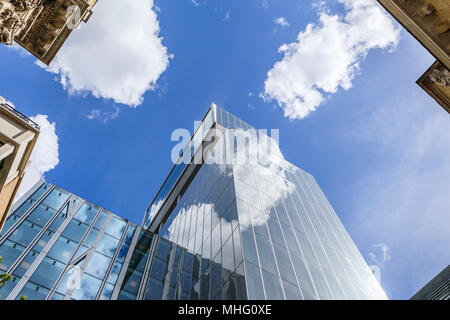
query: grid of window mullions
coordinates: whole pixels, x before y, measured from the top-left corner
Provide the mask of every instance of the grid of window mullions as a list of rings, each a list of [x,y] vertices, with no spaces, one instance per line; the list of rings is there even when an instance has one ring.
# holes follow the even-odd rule
[[[331,265],[328,259],[326,251],[323,245],[320,240],[322,238],[317,235],[317,228],[321,227],[318,221],[313,222],[307,213],[304,218],[299,221],[304,226],[305,222],[308,227],[308,232],[304,233],[309,237],[314,236],[315,240],[314,243],[316,243],[320,246],[314,249],[315,246],[312,246],[312,249],[316,258],[319,262],[319,267],[321,269],[324,264],[321,257],[325,255],[326,262],[330,267]],[[328,282],[331,279],[327,279],[326,276],[327,273],[320,270],[323,276],[325,277],[328,290],[328,294],[332,294],[331,288]],[[294,206],[291,211],[296,211],[292,214],[298,213],[296,214],[300,217],[298,218],[302,217],[298,209],[295,201],[292,201],[293,198],[291,198],[292,203]],[[313,213],[311,208],[306,209],[303,203],[299,197],[298,199],[304,210],[303,212],[308,212]],[[292,195],[293,197],[298,196],[298,189],[302,186],[297,186],[297,187]],[[317,250],[321,251],[322,255],[318,254]],[[291,177],[290,181],[294,183]],[[284,172],[287,174],[288,169]],[[342,291],[342,288],[338,288]],[[324,232],[321,233],[324,234]]]
[[[332,219],[328,220],[331,221],[334,225],[333,231],[334,230],[340,233],[340,237],[337,238],[344,240],[347,240],[341,242],[342,247],[344,248],[344,243],[345,245],[345,250],[350,252],[347,253],[354,253],[354,251],[357,251],[357,248],[353,246],[348,246],[349,243],[353,244],[353,243],[350,237],[339,219],[338,219],[336,214],[321,190],[316,183],[310,177],[310,181],[315,185],[317,189],[323,204],[324,204],[326,209],[327,209],[329,216]]]
[[[269,236],[269,242],[271,245],[272,252],[278,274],[273,274],[275,275],[281,279],[283,277],[279,277],[279,267],[278,262],[277,255],[275,252],[273,245],[274,241],[272,239],[272,233],[269,228],[269,230],[268,231],[265,225],[261,227],[267,232],[263,232]],[[259,262],[259,265],[263,266],[262,265],[260,261],[261,260],[259,251],[260,249],[258,245],[258,242],[256,241],[256,245]],[[260,233],[254,229],[254,227],[251,229],[253,230],[254,240],[256,240],[256,235]],[[289,252],[286,249],[286,253],[288,254],[290,263],[292,268],[293,265],[291,257]],[[295,276],[296,280],[295,287],[296,285],[299,289],[299,286],[296,274]],[[287,248],[284,238],[282,240],[286,248]],[[275,222],[278,223],[278,217]],[[254,210],[259,210],[255,208],[254,208]],[[265,270],[269,272],[271,271],[267,270]],[[293,283],[291,282],[291,284],[295,284]]]
[[[346,263],[348,270],[353,270],[357,274],[355,279],[359,284],[358,288],[359,298],[368,296],[360,289],[365,287],[370,290],[364,292],[370,292],[371,290],[374,295],[378,293],[383,294],[385,293],[378,291],[381,289],[378,285],[377,289],[372,288],[372,286],[367,287],[367,281],[361,278],[364,273],[370,278],[370,276],[373,282],[375,279],[368,269],[366,264],[353,242],[340,221],[337,218],[337,216],[331,208],[332,207],[324,206],[328,208],[329,215],[333,218],[331,220],[335,225],[341,232],[342,237],[338,237],[338,243],[347,254],[348,257],[352,257],[352,259],[343,259],[344,263]],[[323,195],[319,187],[314,188],[318,191],[319,195]],[[310,176],[311,185],[318,185],[313,181]],[[322,198],[322,203],[327,204],[327,201]],[[345,243],[345,249],[343,248]]]
[[[41,203],[53,189],[55,187],[44,184],[49,187],[49,189],[37,198],[33,204],[20,216],[14,224],[10,226],[10,229],[5,232],[0,238],[0,245],[2,245],[4,241],[6,241],[13,232],[20,226],[22,222],[26,220],[30,214],[34,211],[35,208],[41,204]],[[21,208],[29,199],[26,199],[21,205],[17,207],[16,211],[12,213],[10,214],[9,218],[15,214],[15,212]],[[33,199],[33,196],[39,191],[40,187],[41,189],[44,185],[43,183],[30,197],[30,199]]]
[[[289,249],[288,252],[291,265],[291,269],[293,267],[292,258],[292,254]],[[280,201],[280,205],[283,206],[283,207],[286,213],[286,210],[282,201]],[[297,285],[299,289],[301,287],[298,282],[298,279],[297,280]],[[283,234],[283,241],[285,241],[285,237]],[[277,213],[277,219],[279,222],[279,218]],[[278,262],[276,258],[275,260],[278,265]],[[271,243],[273,243],[272,239],[270,242]],[[287,245],[285,246],[288,248],[290,248]],[[262,178],[262,176],[257,177],[260,178]],[[296,278],[298,278],[298,277],[296,273]],[[289,223],[292,225],[292,222]],[[290,219],[289,215],[288,218],[289,219]],[[246,182],[241,181],[244,183]],[[238,179],[237,176],[236,179]],[[255,210],[257,210],[256,207]],[[272,250],[274,250],[273,247]],[[276,212],[276,209],[275,210]],[[265,226],[264,227],[265,229]]]
[[[48,218],[47,222],[40,226],[38,224],[39,231],[30,241],[30,242],[25,245],[25,249],[23,253],[16,260],[10,267],[7,273],[14,273],[15,269],[20,265],[22,261],[47,231],[48,228],[59,215],[67,206],[71,198],[69,197],[59,209],[58,207],[53,214]],[[39,206],[44,198],[39,199],[40,200],[38,205],[32,207],[31,211],[28,211],[26,216],[24,220],[22,220],[20,224],[18,224],[10,235],[13,235],[16,230],[23,225],[27,223],[33,225],[37,225],[34,223],[29,221],[28,217],[29,218]],[[9,236],[6,240],[13,242]],[[21,246],[23,246],[23,244],[16,243]]]
[[[330,225],[330,218],[325,215],[326,210],[324,210],[322,201],[319,201],[320,199],[317,194],[318,190],[318,186],[312,186],[307,183],[305,185],[310,188],[312,193],[312,197],[316,202],[321,209],[314,212],[319,215],[322,225],[326,230],[325,233],[325,237],[328,237],[328,240],[331,245],[332,251],[328,253],[335,255],[332,257],[330,257],[330,261],[335,263],[331,265],[333,266],[336,274],[341,274],[346,280],[346,285],[349,285],[351,292],[348,291],[346,286],[341,283],[341,285],[345,292],[348,298],[357,298],[358,294],[351,279],[343,265],[340,257],[345,255],[339,238],[336,234],[336,229]],[[298,184],[300,184],[300,179],[307,179],[308,175],[303,175],[302,171],[297,171],[298,173],[295,177],[297,180]],[[336,252],[340,252],[340,254],[336,254]]]
[[[68,260],[64,267],[62,271],[59,275],[46,299],[51,299],[58,289],[61,282],[69,269],[69,268],[73,266],[74,261],[78,259],[78,254],[83,245],[85,241],[103,210],[92,206],[97,209],[94,217],[92,222],[91,222],[79,241],[71,240],[78,244],[77,245],[74,251],[71,256]],[[75,217],[79,210],[81,210],[82,206],[88,202],[83,202],[78,205],[77,211],[73,210],[73,214],[67,224],[64,228],[61,233],[61,238],[64,238],[63,234],[66,229],[72,221],[77,220]],[[65,299],[70,299],[72,293],[67,290],[65,295]],[[58,294],[64,294],[63,292],[58,292]],[[82,254],[86,256],[86,253]]]
[[[214,208],[221,203],[223,193],[229,190],[232,179],[228,181],[221,181],[224,170],[223,168],[203,166],[195,178],[195,182],[191,183],[190,188],[181,198],[177,208],[173,211],[176,215],[173,219],[171,218],[165,223],[170,223],[168,230],[174,225],[172,232],[168,235],[168,239],[196,253],[201,253],[203,257],[210,258],[211,254],[206,252],[210,250],[211,232],[215,233],[216,238],[222,234],[220,221],[224,218],[216,216]],[[213,250],[214,257],[218,263],[222,263],[222,256],[221,251],[224,250],[224,246],[231,246],[233,262],[233,272],[235,271],[234,250],[234,246],[232,237],[233,229],[223,241],[217,242],[213,241],[213,245],[217,243],[217,250]],[[209,190],[209,194],[203,196],[202,199],[215,199],[213,203],[209,204],[204,201],[196,201],[195,196],[204,190]],[[224,212],[228,213],[232,209],[233,201],[228,202],[228,197],[221,206]],[[217,229],[212,231],[211,218],[213,216],[212,220],[218,222],[213,224]],[[195,204],[189,207],[196,210],[186,209],[191,202]],[[231,276],[230,279],[234,280],[234,276]],[[194,205],[201,202],[201,205]],[[207,185],[206,187],[203,182]]]
[[[279,271],[278,261],[273,245],[273,243],[270,230],[266,233],[269,237],[269,242],[271,246],[273,256],[276,267],[277,274],[271,273],[280,279],[282,279],[282,278]],[[259,263],[259,265],[263,268],[261,262],[260,251],[261,249],[258,244],[258,241],[256,241],[256,233],[253,227],[253,220],[252,222],[253,234],[257,250],[257,255]],[[262,284],[264,289],[264,293],[267,300],[268,296],[268,295],[266,291],[266,285],[264,282],[263,272],[261,269],[260,271],[262,281],[263,279]],[[285,294],[284,298],[286,298],[286,295],[284,287],[283,281],[280,281],[280,284],[283,289],[284,294]],[[296,284],[298,290],[300,287],[298,281],[296,273],[295,275],[296,281],[295,286]],[[291,264],[291,269],[293,265],[291,257],[288,251],[286,250],[289,256],[289,260]],[[265,269],[265,271],[269,272],[270,274],[270,271]],[[266,228],[265,224],[262,228]],[[283,236],[283,243],[285,241]],[[300,293],[301,295],[301,291],[300,289]]]
[[[310,229],[307,233],[310,237],[312,232],[313,232],[312,236],[314,236],[316,240],[314,242],[319,246],[313,245],[312,248],[319,262],[320,269],[324,268],[326,264],[330,268],[326,268],[330,271],[335,274],[335,279],[331,279],[326,276],[331,274],[322,270],[321,270],[323,275],[325,278],[329,293],[336,295],[338,288],[341,292],[341,298],[345,298],[345,296],[342,297],[343,291],[340,281],[338,284],[339,287],[335,290],[331,290],[332,286],[328,281],[333,280],[339,281],[337,275],[337,274],[332,265],[328,256],[328,254],[323,243],[323,237],[326,237],[326,234],[322,228],[319,221],[315,219],[312,219],[312,215],[316,213],[311,206],[305,207],[305,204],[299,196],[298,192],[301,191],[302,185],[296,187],[296,192],[294,195],[302,206],[304,211],[306,214],[304,219],[308,219],[304,222],[308,224]],[[309,201],[309,197],[303,198],[307,201]],[[295,201],[294,202],[294,206],[296,206]],[[299,212],[297,208],[297,213]],[[317,234],[320,233],[320,236]]]
[[[365,262],[356,260],[362,258],[347,233],[341,222],[337,220],[337,216],[333,211],[329,211],[331,207],[325,206],[328,210],[328,216],[332,219],[328,219],[325,221],[334,223],[334,228],[330,228],[334,231],[340,231],[341,237],[336,236],[337,240],[336,244],[341,247],[341,250],[346,253],[346,255],[342,254],[342,256],[353,256],[353,259],[340,259],[339,261],[344,263],[348,266],[343,270],[352,270],[354,275],[353,279],[359,283],[359,286],[353,287],[354,283],[351,280],[350,283],[353,288],[353,291],[357,291],[359,298],[367,296],[358,288],[366,287],[365,281],[361,278],[361,272],[368,271]],[[312,177],[309,177],[311,184],[316,187],[314,188],[319,194],[323,196],[323,194],[320,189],[317,185],[312,179]],[[324,198],[322,197],[322,203],[326,204],[327,202],[323,200]],[[308,177],[308,174],[303,174],[304,178]],[[350,278],[348,274],[346,278]]]
[[[66,299],[70,299],[73,293],[68,290],[65,293],[61,292],[57,292],[61,282],[64,277],[69,269],[73,266],[74,262],[80,260],[80,258],[84,256],[86,257],[89,252],[89,250],[79,256],[78,255],[85,241],[102,211],[102,210],[97,208],[97,212],[92,222],[86,230],[79,241],[70,240],[78,244],[77,246],[69,259],[67,263],[64,263],[64,268],[55,282],[51,291],[47,297],[47,299],[52,299],[53,295],[58,294],[64,294]],[[66,228],[69,226],[70,222],[75,221],[74,216],[78,213],[73,211],[73,215],[70,220],[61,233],[61,238],[64,238],[63,234]],[[79,206],[78,210],[80,210],[83,204],[83,203]]]
[[[308,217],[312,227],[317,237],[318,243],[320,247],[314,251],[321,250],[325,257],[326,261],[321,261],[323,262],[319,265],[323,268],[326,264],[330,267],[335,276],[335,280],[338,281],[338,288],[335,288],[336,290],[331,290],[332,287],[329,282],[331,279],[327,278],[327,272],[323,272],[326,279],[331,293],[339,293],[337,290],[341,291],[341,298],[346,298],[345,294],[336,272],[328,256],[327,250],[325,248],[324,243],[323,245],[324,240],[328,240],[327,234],[323,228],[322,223],[316,216],[313,223],[311,218],[313,215],[317,215],[316,211],[313,205],[309,205],[307,209],[304,203],[297,192],[301,191],[300,192],[304,191],[301,184],[296,188],[296,192],[293,196],[297,196],[297,200],[303,205],[303,209],[308,213]],[[311,201],[312,197],[312,195],[303,197],[307,201]],[[295,200],[293,202],[294,206],[296,206]],[[297,214],[299,211],[297,208]],[[315,256],[318,256],[317,252]],[[321,234],[319,236],[316,234]],[[331,243],[328,244],[331,246]]]
[[[114,282],[115,283],[108,282],[109,278],[110,275],[117,260],[119,253],[121,250],[130,227],[130,222],[128,222],[123,232],[118,244],[115,252],[112,258],[104,277],[103,276],[102,284],[97,294],[96,299],[100,299],[103,291],[106,285],[109,284],[113,285],[114,287],[117,282],[117,278]],[[117,273],[120,273],[122,268],[123,268],[123,262],[122,262],[120,271],[119,269]]]
[[[279,230],[281,235],[283,244],[285,245],[286,251],[289,257],[289,262],[290,260],[292,270],[296,270],[293,262],[292,253],[288,248],[288,246],[287,242],[285,238],[284,232],[282,228],[279,220],[278,215],[275,208],[274,208],[277,219],[276,218],[275,223],[278,223]],[[304,292],[301,290],[305,290],[304,288],[302,289],[302,285],[300,283],[297,273],[294,271],[295,281],[296,279],[296,284],[300,290],[301,293],[303,297]],[[283,279],[287,281],[289,280]],[[270,232],[270,227],[269,230]]]
[[[298,212],[293,212],[293,214],[297,213],[298,215]],[[290,221],[291,225],[293,225],[292,222],[293,221]],[[332,291],[330,290],[329,289],[328,287],[328,290],[329,291]],[[259,177],[257,178],[261,178],[263,177]],[[323,275],[324,275],[323,271],[322,274]],[[317,237],[316,233],[315,236]],[[288,218],[291,219],[291,217]],[[313,229],[312,229],[313,231],[315,230]],[[314,254],[316,255],[315,252]],[[295,211],[297,211],[296,209]],[[293,216],[292,218],[294,218]],[[295,206],[295,203],[294,204]],[[297,240],[298,242],[298,239]]]
[[[56,190],[59,190],[60,194],[63,193],[69,197],[65,201],[60,204],[59,208],[55,208],[56,210],[55,212],[45,225],[32,241],[28,244],[27,249],[23,256],[18,259],[13,267],[15,269],[21,263],[28,253],[32,251],[40,238],[47,232],[49,228],[52,224],[59,216],[63,211],[67,211],[63,214],[67,217],[67,213],[71,203],[75,199],[63,191],[56,188],[52,187],[49,192],[42,194],[40,198],[36,200],[40,204],[44,202],[50,194]],[[20,295],[16,295],[18,290],[22,290],[26,287],[28,283],[33,283],[31,280],[35,270],[30,275],[30,271],[37,262],[41,263],[41,259],[42,260],[46,258],[41,255],[45,252],[45,248],[43,248],[36,257],[33,262],[29,268],[24,274],[22,278],[10,293],[7,299],[12,299]],[[47,288],[39,284],[36,284],[36,290],[41,289],[46,290],[49,292],[51,288]],[[48,240],[47,244],[52,240],[56,233],[56,230],[52,230],[52,237]],[[29,210],[27,217],[31,215],[38,206],[34,206],[30,212]],[[27,283],[24,283],[24,279],[27,279]],[[13,273],[15,271],[11,269]]]
[[[139,299],[143,295],[145,279],[144,278],[148,275],[144,272],[149,269],[150,260],[153,254],[157,237],[157,236],[143,229],[136,229],[132,244],[129,249],[129,262],[124,270],[125,263],[120,274],[123,274],[124,278],[117,282],[116,286],[120,286],[120,288],[117,295],[118,299],[123,299],[132,300]]]

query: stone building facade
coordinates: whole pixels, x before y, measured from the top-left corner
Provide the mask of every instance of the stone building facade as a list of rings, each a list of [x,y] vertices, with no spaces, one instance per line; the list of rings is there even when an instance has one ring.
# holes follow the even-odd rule
[[[97,0],[0,0],[0,43],[11,45],[15,42],[31,53],[48,66],[71,33],[79,24],[82,21],[86,22],[92,14],[92,7],[96,4]]]
[[[377,0],[381,5],[421,43],[437,60],[416,82],[420,86],[448,112],[450,113],[450,15],[450,1],[446,0]]]

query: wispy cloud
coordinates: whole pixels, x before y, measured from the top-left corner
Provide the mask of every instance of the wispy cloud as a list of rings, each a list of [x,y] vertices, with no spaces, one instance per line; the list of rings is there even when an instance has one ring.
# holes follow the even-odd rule
[[[361,119],[346,129],[350,132],[349,139],[358,141],[360,149],[370,148],[373,160],[379,160],[376,166],[360,177],[342,196],[352,195],[352,208],[347,219],[356,237],[377,244],[364,250],[370,259],[376,259],[376,263],[388,261],[390,267],[383,270],[384,285],[390,294],[398,298],[408,298],[450,262],[450,252],[445,244],[450,243],[450,198],[447,193],[450,188],[450,122],[447,113],[418,89],[401,98],[394,98],[361,115]]]
[[[324,94],[334,94],[340,88],[347,90],[351,88],[353,80],[360,70],[360,63],[365,58],[369,51],[375,48],[395,48],[399,40],[400,30],[396,28],[392,20],[378,4],[375,0],[337,0],[345,6],[345,15],[342,17],[321,12],[318,23],[308,25],[305,30],[299,33],[297,41],[283,45],[278,49],[284,58],[280,61],[276,62],[272,69],[268,72],[264,90],[261,96],[265,101],[275,101],[284,111],[284,115],[291,119],[301,119],[306,117],[325,101]]]
[[[203,2],[199,0],[191,0],[191,2],[195,7],[199,7],[200,6],[205,5],[205,2]]]
[[[166,69],[172,56],[168,53],[168,49],[161,43],[163,39],[159,36],[160,28],[153,0],[134,0],[132,6],[121,0],[99,1],[89,22],[81,25],[80,29],[73,32],[50,66],[39,65],[48,71],[57,74],[62,86],[72,94],[84,94],[89,93],[98,98],[111,99],[115,102],[135,107],[143,103],[143,94],[149,90],[155,90],[160,76]]]
[[[223,19],[224,21],[228,21],[230,19],[231,15],[231,10],[229,10],[224,13],[224,17]]]
[[[106,112],[99,109],[95,109],[91,110],[91,113],[85,116],[90,120],[94,120],[95,119],[103,123],[107,123],[108,121],[116,119],[119,115],[120,111],[120,107],[114,106],[114,111],[112,112]]]
[[[278,17],[274,19],[274,23],[277,25],[281,26],[282,27],[287,27],[291,25],[289,23],[285,17]]]
[[[311,5],[312,8],[316,9],[320,12],[327,10],[326,3],[327,2],[323,0],[319,0],[317,1],[313,1]]]

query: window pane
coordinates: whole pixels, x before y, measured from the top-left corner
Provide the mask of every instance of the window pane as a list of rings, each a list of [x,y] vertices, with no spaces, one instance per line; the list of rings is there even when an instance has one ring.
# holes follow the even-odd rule
[[[110,264],[111,260],[111,259],[97,252],[96,252],[92,255],[86,270],[86,272],[98,278],[103,279]]]
[[[102,228],[109,215],[109,212],[103,210],[98,216],[96,221],[94,225],[95,228],[100,229]]]
[[[262,284],[261,279],[260,272],[259,268],[250,263],[245,263],[246,274],[246,278],[245,279],[247,284],[248,298],[250,300],[264,300],[265,298]]]
[[[85,239],[83,244],[89,247],[93,247],[92,246],[99,232],[99,230],[94,228],[92,228],[89,232],[86,238]]]
[[[66,265],[51,258],[45,257],[33,274],[30,279],[33,282],[46,287],[47,288],[52,288],[58,277]]]
[[[296,280],[294,274],[294,270],[293,270],[289,256],[285,248],[279,246],[275,244],[274,245],[274,249],[279,269],[280,275],[282,279],[287,281],[293,284],[296,284]]]
[[[287,282],[283,281],[283,286],[285,294],[287,300],[302,300],[302,297],[298,288],[298,287],[291,284]]]
[[[17,296],[16,300],[20,299],[23,295],[27,295],[27,300],[44,300],[48,294],[49,290],[34,283],[28,282]]]
[[[125,229],[127,224],[125,221],[114,216],[113,216],[107,227],[105,232],[119,239],[121,238],[123,233]]]
[[[80,289],[75,290],[72,295],[72,298],[76,300],[94,300],[101,285],[101,280],[97,279],[86,273],[84,273],[81,278],[80,285]]]
[[[300,286],[302,290],[303,293],[304,289],[308,291],[313,293],[314,291],[311,279],[308,273],[305,262],[300,258],[296,256],[291,256],[292,258],[293,264],[298,280]]]
[[[245,260],[249,261],[257,265],[259,264],[257,256],[255,243],[253,235],[253,232],[249,229],[242,228],[241,230],[242,238],[242,245],[243,247]]]
[[[257,234],[256,235],[256,239],[259,256],[261,267],[266,270],[272,273],[273,274],[278,274],[277,272],[275,260],[273,254],[272,248],[270,242],[266,239]]]
[[[37,201],[32,199],[28,199],[13,213],[16,215],[20,217],[24,215],[23,214]]]
[[[285,247],[285,245],[283,237],[281,231],[280,226],[278,221],[272,218],[269,218],[268,221],[268,225],[272,242],[284,247]]]
[[[0,270],[7,271],[11,266],[24,251],[25,247],[22,246],[15,243],[11,241],[6,240],[0,247],[0,255],[2,258],[2,260],[0,264]]]
[[[51,231],[46,231],[40,238],[38,242],[33,246],[33,250],[38,251],[36,252],[41,252],[43,248],[47,245],[48,241],[52,238],[55,233]]]
[[[279,278],[263,270],[262,270],[264,285],[265,290],[267,299],[270,300],[282,300],[284,299],[283,292],[281,287],[281,283]]]
[[[107,282],[113,284],[117,283],[116,282],[122,267],[122,263],[116,261],[113,266],[109,275]]]
[[[87,230],[89,226],[86,224],[78,220],[74,219],[72,219],[69,223],[65,229],[62,234],[66,237],[74,241],[79,242],[81,242],[80,241]]]
[[[18,220],[20,217],[14,214],[11,214],[7,219],[4,225],[2,230],[0,232],[0,237],[4,235]]]
[[[107,234],[104,234],[102,238],[97,247],[97,251],[98,251],[104,254],[109,257],[113,257],[119,243],[119,239],[114,238]]]
[[[55,214],[56,210],[42,204],[39,204],[27,218],[27,220],[38,225],[42,227],[48,222],[51,217]]]
[[[230,236],[228,240],[225,243],[222,249],[222,253],[223,259],[222,263],[223,267],[231,272],[233,272],[235,268],[234,258],[233,245],[232,237]]]
[[[86,202],[85,201],[76,214],[75,217],[77,219],[88,224],[91,224],[95,217],[98,211],[98,208]]]
[[[332,299],[331,293],[330,293],[325,280],[321,271],[313,264],[309,263],[308,265],[313,279],[319,295],[321,299]]]
[[[64,263],[68,263],[69,260],[73,254],[77,246],[77,243],[73,241],[63,237],[60,237],[55,243],[50,251],[49,250],[48,256],[57,260]]]
[[[56,188],[50,192],[50,193],[42,202],[42,203],[55,209],[58,210],[65,201],[69,198],[68,194]]]
[[[5,300],[10,293],[20,280],[21,279],[20,277],[12,276],[12,279],[8,281],[1,287],[0,288],[0,299]]]
[[[25,220],[25,221],[20,224],[9,237],[8,239],[15,242],[25,246],[28,246],[30,243],[32,241],[42,228],[37,225],[32,223]]]
[[[106,284],[101,294],[100,299],[101,300],[110,300],[113,293],[114,287],[115,286],[108,284]]]
[[[38,252],[31,250],[25,257],[21,262],[16,268],[13,273],[14,273],[14,275],[22,277],[29,268],[31,265],[35,260],[39,254]]]

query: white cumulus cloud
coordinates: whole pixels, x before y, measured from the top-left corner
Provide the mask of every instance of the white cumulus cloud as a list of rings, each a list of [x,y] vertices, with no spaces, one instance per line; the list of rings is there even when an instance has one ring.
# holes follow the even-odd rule
[[[383,9],[373,0],[338,0],[345,8],[345,16],[332,15],[323,11],[320,14],[318,23],[308,25],[304,31],[300,32],[296,41],[288,44],[284,44],[279,48],[279,52],[284,55],[282,60],[277,62],[268,73],[265,83],[264,92],[260,95],[267,101],[274,100],[284,111],[285,116],[291,119],[301,119],[306,117],[325,101],[325,93],[336,93],[339,87],[347,91],[352,85],[352,81],[360,68],[360,63],[372,48],[395,48],[400,38],[400,29],[396,28],[393,21]]]
[[[94,13],[87,24],[81,23],[79,29],[74,31],[48,68],[39,62],[39,65],[48,71],[57,74],[60,82],[71,94],[83,94],[90,93],[97,98],[112,99],[116,102],[135,107],[142,103],[144,93],[149,90],[154,90],[158,79],[168,66],[171,56],[166,48],[162,43],[162,39],[159,35],[160,30],[153,0],[135,0],[131,2],[119,0],[98,1],[94,9]]]
[[[17,200],[31,188],[36,183],[43,178],[45,173],[55,168],[59,162],[59,150],[58,136],[56,135],[54,122],[49,122],[47,115],[38,114],[38,115],[29,118],[40,126],[40,134],[30,157],[30,163],[25,172],[25,174],[16,196],[14,200]]]

